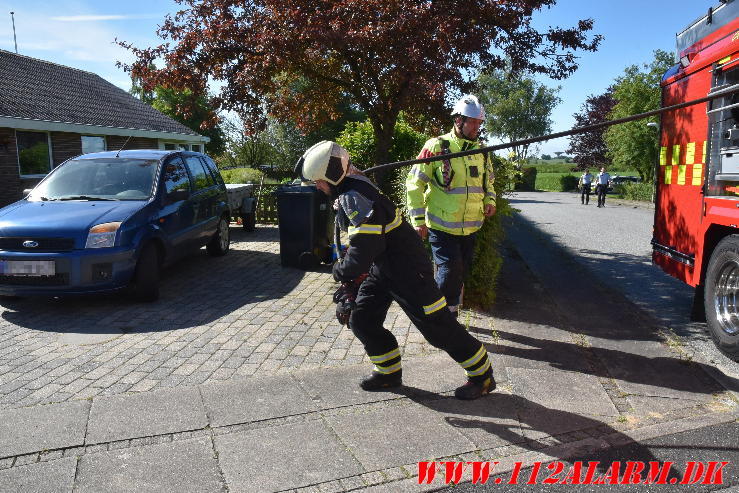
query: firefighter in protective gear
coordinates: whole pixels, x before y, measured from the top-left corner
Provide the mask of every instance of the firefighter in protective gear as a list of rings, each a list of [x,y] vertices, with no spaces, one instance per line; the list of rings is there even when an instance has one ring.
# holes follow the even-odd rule
[[[406,182],[408,211],[411,222],[422,239],[429,238],[435,263],[437,267],[436,281],[450,306],[450,310],[456,314],[461,301],[463,283],[471,268],[476,232],[482,227],[484,219],[495,212],[495,193],[493,187],[494,178],[485,153],[414,165],[409,172]],[[477,140],[480,126],[485,118],[484,108],[475,96],[469,95],[460,99],[453,108],[454,127],[449,133],[427,141],[417,158],[422,158],[474,149],[480,147]]]
[[[464,329],[448,309],[446,300],[433,280],[433,270],[420,238],[402,215],[402,211],[377,189],[373,183],[350,165],[347,152],[336,143],[324,141],[310,148],[302,157],[302,178],[313,181],[322,192],[338,198],[340,222],[346,225],[349,236],[349,247],[343,259],[334,263],[333,276],[339,282],[348,283],[365,273],[369,274],[359,287],[348,322],[349,327],[362,343],[374,366],[373,372],[359,383],[362,388],[369,391],[399,386],[402,382],[401,353],[395,336],[382,325],[392,301],[396,301],[428,341],[433,345],[444,350],[465,370],[468,382],[456,390],[455,395],[461,399],[475,399],[492,391],[496,386],[487,352],[484,345]]]

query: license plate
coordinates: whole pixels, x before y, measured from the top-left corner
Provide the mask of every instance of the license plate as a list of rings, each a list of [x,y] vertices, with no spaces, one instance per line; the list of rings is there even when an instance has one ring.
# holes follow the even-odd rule
[[[55,276],[55,263],[53,260],[49,261],[27,260],[0,260],[0,275],[19,276]]]

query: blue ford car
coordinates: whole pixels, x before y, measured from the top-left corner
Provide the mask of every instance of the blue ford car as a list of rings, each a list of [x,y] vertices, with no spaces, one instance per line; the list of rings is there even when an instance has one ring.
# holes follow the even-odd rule
[[[153,301],[159,297],[160,268],[205,245],[212,256],[225,255],[229,249],[229,212],[225,185],[214,163],[207,155],[182,151],[130,150],[89,154],[66,161],[56,168],[22,200],[0,209],[0,296],[57,295],[105,292],[126,288],[139,301]]]

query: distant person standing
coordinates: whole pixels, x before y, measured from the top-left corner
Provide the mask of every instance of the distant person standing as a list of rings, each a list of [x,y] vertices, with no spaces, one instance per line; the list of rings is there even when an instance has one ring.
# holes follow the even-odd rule
[[[601,167],[599,173],[596,177],[596,192],[598,199],[598,207],[605,207],[605,200],[607,192],[611,179],[610,175],[605,171],[605,167]]]
[[[581,176],[579,180],[579,185],[581,188],[581,203],[587,205],[589,204],[589,196],[591,191],[591,187],[593,176],[589,171],[590,170],[586,168],[584,172]]]

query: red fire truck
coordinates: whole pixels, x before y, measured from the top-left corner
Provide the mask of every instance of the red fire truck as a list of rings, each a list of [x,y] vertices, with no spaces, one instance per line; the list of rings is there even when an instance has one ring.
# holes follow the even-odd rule
[[[739,93],[734,92],[704,104],[693,105],[680,110],[664,113],[661,120],[659,161],[656,165],[657,185],[653,241],[653,261],[669,274],[695,287],[694,315],[704,311],[708,329],[718,348],[735,360],[739,360]],[[739,0],[726,0],[677,35],[678,64],[667,72],[662,79],[662,103],[664,107],[736,88],[739,84]]]

